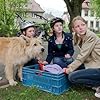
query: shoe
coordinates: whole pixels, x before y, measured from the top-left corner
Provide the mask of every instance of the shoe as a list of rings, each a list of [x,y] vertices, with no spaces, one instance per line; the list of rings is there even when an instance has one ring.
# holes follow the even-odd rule
[[[100,98],[100,86],[98,87],[97,87],[95,95],[97,98]]]
[[[100,93],[97,93],[96,91],[95,96],[95,97],[100,98]]]

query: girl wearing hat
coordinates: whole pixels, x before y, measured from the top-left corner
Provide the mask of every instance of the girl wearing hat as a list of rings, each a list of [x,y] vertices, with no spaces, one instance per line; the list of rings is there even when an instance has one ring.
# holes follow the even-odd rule
[[[20,29],[21,33],[19,35],[23,34],[24,35],[30,38],[33,37],[37,36],[36,35],[35,30],[35,25],[31,22],[27,21],[23,21],[25,22],[20,23]]]
[[[35,28],[35,27],[34,23],[27,21],[23,22],[20,24],[20,26],[21,34],[20,35],[22,34],[30,38],[36,37]],[[31,60],[23,66],[27,66],[32,65],[34,64],[37,64],[38,62],[38,60],[37,59],[33,59]]]
[[[88,29],[87,26],[86,22],[82,17],[78,16],[76,17],[72,20],[72,29],[74,33],[75,31],[74,36],[74,44],[78,46],[80,51],[78,55],[74,61],[65,68],[65,71],[68,75],[69,73],[69,79],[72,83],[77,84],[82,84],[89,87],[97,87],[93,89],[96,89],[97,91],[95,94],[95,96],[100,98],[100,38],[93,32]],[[84,64],[86,68],[86,69],[74,71],[74,70],[78,68],[81,64]]]
[[[53,18],[50,23],[50,25],[53,31],[53,35],[49,38],[48,43],[48,54],[46,59],[47,60],[42,63],[45,64],[50,64],[53,59],[53,63],[55,64],[58,64],[59,65],[63,68],[65,67],[73,61],[73,60],[72,56],[74,52],[72,40],[72,37],[70,33],[65,33],[63,30],[63,25],[64,21],[60,18],[56,17],[57,18]]]

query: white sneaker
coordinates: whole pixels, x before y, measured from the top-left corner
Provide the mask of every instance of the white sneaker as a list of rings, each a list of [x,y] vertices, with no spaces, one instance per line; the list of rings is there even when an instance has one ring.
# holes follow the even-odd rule
[[[96,90],[95,96],[98,98],[100,98],[100,85]]]
[[[95,97],[100,98],[100,93],[97,93],[96,91],[95,96]]]
[[[2,77],[0,77],[0,80],[2,80]]]

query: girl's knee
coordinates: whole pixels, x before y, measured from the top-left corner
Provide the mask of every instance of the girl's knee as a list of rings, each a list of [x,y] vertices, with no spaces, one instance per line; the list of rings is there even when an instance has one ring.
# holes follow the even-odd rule
[[[70,64],[75,60],[71,57],[72,58],[65,58],[64,61],[65,62],[69,65]]]
[[[69,81],[73,83],[77,82],[76,81],[76,76],[74,72],[73,72],[69,74],[68,77]]]
[[[71,73],[68,75],[69,82],[70,81],[74,80],[73,79],[72,80],[73,76]]]
[[[53,63],[57,63],[61,62],[61,59],[57,57],[56,56],[53,60]]]

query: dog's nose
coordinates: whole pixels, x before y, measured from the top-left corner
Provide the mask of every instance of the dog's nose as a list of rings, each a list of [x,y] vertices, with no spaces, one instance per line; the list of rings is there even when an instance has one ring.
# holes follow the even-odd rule
[[[43,48],[41,50],[43,53],[45,49]]]

